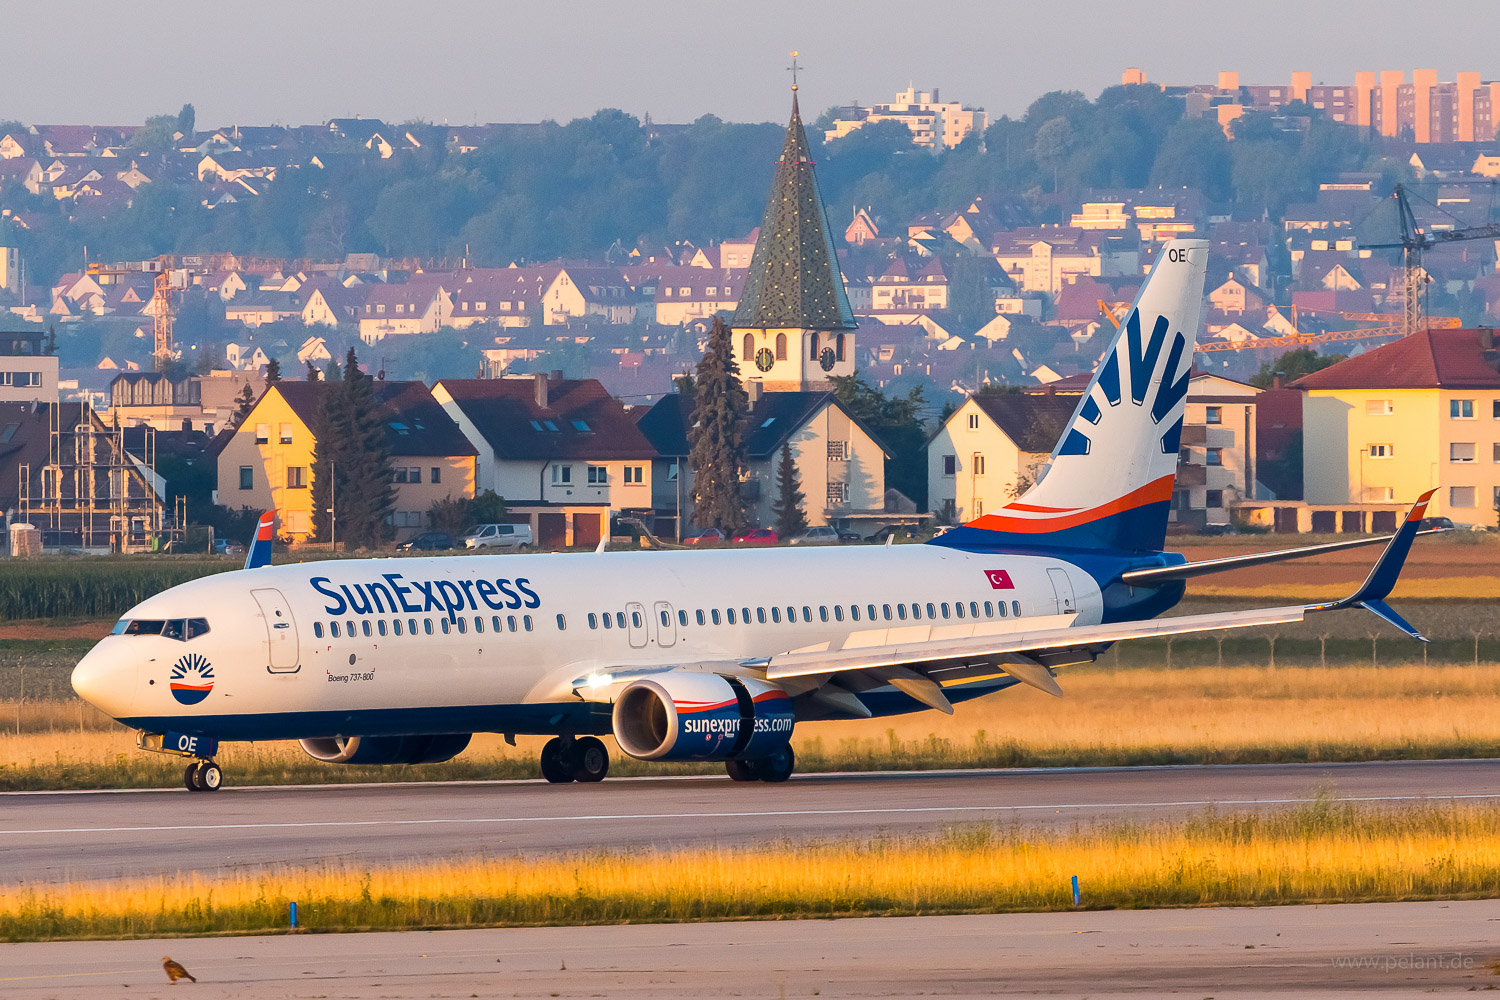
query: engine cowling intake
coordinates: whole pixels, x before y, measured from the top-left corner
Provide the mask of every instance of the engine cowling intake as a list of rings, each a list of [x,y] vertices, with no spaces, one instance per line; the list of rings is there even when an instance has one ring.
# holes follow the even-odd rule
[[[420,764],[444,762],[453,758],[467,748],[472,734],[438,734],[436,735],[324,737],[299,740],[307,755],[325,763],[348,764]]]
[[[675,671],[632,682],[621,691],[613,708],[612,723],[616,741],[626,754],[641,760],[704,760],[755,759],[768,756],[786,746],[792,734],[794,706],[791,697],[781,688],[758,679],[715,674]]]

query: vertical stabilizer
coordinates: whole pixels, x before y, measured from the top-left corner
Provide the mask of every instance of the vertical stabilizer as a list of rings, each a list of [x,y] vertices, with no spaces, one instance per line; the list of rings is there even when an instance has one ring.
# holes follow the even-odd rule
[[[1204,290],[1208,245],[1204,240],[1173,239],[1165,245],[1126,318],[1103,355],[1039,482],[1017,500],[940,537],[940,543],[964,547],[1025,545],[1122,550],[1160,550],[1164,542]]]

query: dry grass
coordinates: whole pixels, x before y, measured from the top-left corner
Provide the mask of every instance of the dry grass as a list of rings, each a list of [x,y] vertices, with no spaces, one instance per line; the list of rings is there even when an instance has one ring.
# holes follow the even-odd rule
[[[957,827],[938,837],[834,841],[808,847],[784,844],[745,849],[587,853],[544,859],[480,858],[371,871],[341,864],[206,876],[192,875],[0,890],[0,939],[15,941],[68,937],[144,937],[168,934],[262,933],[286,928],[287,903],[297,900],[301,925],[316,931],[474,926],[1051,910],[1070,908],[1069,878],[1079,876],[1085,907],[1098,908],[1488,897],[1500,892],[1500,808],[1444,804],[1400,812],[1350,807],[1322,797],[1303,806],[1266,814],[1216,814],[1139,825],[1119,824],[1075,828],[1072,832],[1001,826]]]
[[[1214,584],[1195,580],[1189,589],[1194,598],[1217,598],[1226,597],[1276,601],[1292,598],[1309,601],[1338,600],[1351,592],[1351,581],[1316,583],[1283,581],[1265,585],[1255,585],[1228,583]],[[1403,578],[1392,600],[1490,600],[1500,597],[1500,576],[1486,575]]]
[[[930,712],[884,720],[799,725],[794,741],[803,771],[947,768],[956,767],[1411,759],[1500,755],[1500,669],[1490,666],[1381,667],[1086,669],[1062,673],[1065,699],[1054,699],[1028,688],[1013,689],[959,707],[952,720]],[[76,787],[171,787],[181,780],[180,762],[134,750],[130,733],[95,713],[85,713],[86,732],[78,732],[78,702],[28,702],[21,707],[22,733],[14,733],[15,702],[0,704],[0,759],[0,790]],[[523,738],[511,749],[497,735],[479,734],[465,753],[450,763],[414,767],[344,767],[313,762],[294,743],[228,744],[219,757],[231,784],[507,778],[536,777],[541,738]],[[615,753],[612,774],[719,773],[720,765],[644,765]]]

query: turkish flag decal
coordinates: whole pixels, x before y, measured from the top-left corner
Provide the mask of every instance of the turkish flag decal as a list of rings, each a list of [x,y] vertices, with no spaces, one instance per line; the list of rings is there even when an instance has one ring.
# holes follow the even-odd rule
[[[1007,571],[1003,570],[993,570],[986,570],[985,574],[992,588],[996,590],[1011,590],[1015,589],[1014,585]]]

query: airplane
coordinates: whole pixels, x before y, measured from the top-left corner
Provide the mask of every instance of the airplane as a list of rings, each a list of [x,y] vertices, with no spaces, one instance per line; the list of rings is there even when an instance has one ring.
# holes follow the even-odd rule
[[[465,750],[475,732],[551,736],[540,756],[541,774],[552,783],[599,781],[609,772],[608,734],[623,753],[645,761],[720,761],[735,781],[785,782],[796,767],[790,739],[797,723],[938,710],[1023,683],[1058,696],[1057,671],[1094,660],[1115,642],[1300,621],[1305,614],[1360,607],[1423,642],[1423,636],[1386,604],[1432,494],[1423,494],[1395,535],[1195,562],[1163,551],[1209,251],[1206,240],[1169,240],[1101,361],[1038,482],[1009,505],[918,545],[532,554],[322,561],[268,566],[274,513],[262,518],[244,568],[176,586],[136,605],[76,666],[71,681],[78,694],[138,733],[139,748],[187,759],[183,783],[194,792],[218,790],[224,778],[214,756],[223,741],[296,739],[310,756],[330,764],[414,764],[447,761]],[[1364,584],[1342,601],[1159,618],[1182,598],[1190,578],[1382,541],[1388,543]]]

